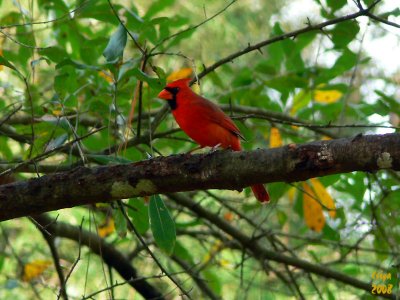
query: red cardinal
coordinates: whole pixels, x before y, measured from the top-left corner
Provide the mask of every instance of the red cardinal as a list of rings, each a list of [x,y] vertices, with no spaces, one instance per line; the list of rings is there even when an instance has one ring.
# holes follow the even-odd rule
[[[217,105],[195,93],[190,89],[189,85],[190,79],[180,79],[169,84],[159,93],[158,97],[167,101],[171,108],[173,116],[180,127],[187,135],[200,145],[201,148],[208,146],[213,147],[220,146],[225,149],[230,148],[235,151],[240,151],[241,147],[240,138],[243,138],[238,128],[234,123]],[[269,202],[269,195],[262,183],[250,186],[256,198],[261,202]]]

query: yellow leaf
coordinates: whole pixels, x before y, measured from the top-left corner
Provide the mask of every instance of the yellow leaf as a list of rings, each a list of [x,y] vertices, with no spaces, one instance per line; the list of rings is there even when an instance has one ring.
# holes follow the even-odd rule
[[[228,268],[232,267],[232,264],[226,259],[220,259],[219,262],[219,266],[226,268]]]
[[[314,98],[316,102],[325,103],[333,103],[337,101],[342,97],[343,93],[337,90],[315,90],[314,93]]]
[[[192,73],[192,69],[190,68],[182,68],[182,69],[172,72],[167,78],[167,82],[171,82],[176,80],[190,77]]]
[[[294,200],[295,196],[296,189],[295,187],[291,187],[288,191],[287,193],[287,197],[288,197],[290,203],[292,204]]]
[[[104,78],[108,83],[113,83],[114,81],[112,75],[104,71],[99,71],[98,73],[100,77]]]
[[[283,143],[282,140],[280,133],[278,129],[274,127],[272,127],[270,133],[270,148],[279,147],[281,147]]]
[[[336,216],[336,207],[334,201],[326,189],[317,178],[312,178],[310,181],[318,200],[329,210],[329,214],[331,218],[335,218]]]
[[[191,86],[191,88],[195,93],[200,94],[200,86],[197,82],[195,83]]]
[[[100,226],[98,230],[98,235],[103,238],[109,235],[115,231],[115,224],[113,219],[111,218],[107,220],[107,221],[104,225]]]
[[[208,263],[216,254],[222,250],[224,246],[222,242],[218,240],[217,240],[212,246],[209,252],[205,255],[203,259],[203,263]]]
[[[304,182],[303,185],[304,192],[303,197],[303,212],[306,225],[311,229],[317,232],[321,232],[321,231],[325,225],[325,218],[323,214],[322,206],[314,199],[315,195],[312,189],[307,182]]]
[[[299,127],[295,125],[291,125],[291,128],[296,131],[300,130],[299,129]]]
[[[63,112],[62,114],[62,110],[53,110],[52,113],[54,116],[58,117],[62,116]]]
[[[24,270],[22,280],[26,282],[30,281],[40,276],[52,263],[50,260],[36,260],[31,262],[24,265]]]

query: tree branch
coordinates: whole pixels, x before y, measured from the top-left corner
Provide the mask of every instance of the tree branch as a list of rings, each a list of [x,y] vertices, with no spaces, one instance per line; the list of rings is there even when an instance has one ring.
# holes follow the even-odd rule
[[[305,27],[294,31],[282,34],[260,42],[253,45],[248,45],[248,47],[233,53],[223,58],[206,68],[198,74],[197,78],[201,78],[223,65],[243,55],[256,50],[259,50],[264,47],[277,42],[290,38],[294,38],[301,34],[309,32],[321,30],[328,26],[334,25],[343,22],[356,19],[362,16],[369,16],[370,11],[379,1],[375,1],[371,6],[365,9],[361,9],[355,13],[343,16],[320,23],[315,25],[309,24]],[[193,82],[197,81],[195,77],[192,81]]]
[[[81,240],[82,244],[90,248],[92,252],[98,255],[103,259],[105,263],[113,268],[134,288],[146,299],[165,299],[162,295],[155,287],[151,285],[144,279],[138,277],[136,269],[132,267],[128,259],[118,251],[110,244],[107,243],[98,236],[90,232],[62,222],[56,222],[47,216],[45,215],[34,216],[35,221],[54,237],[57,236],[77,241]]]
[[[336,280],[343,283],[366,291],[370,294],[371,288],[371,284],[359,280],[342,273],[330,269],[325,266],[314,264],[298,258],[285,255],[271,250],[264,246],[259,242],[247,235],[213,213],[207,210],[189,198],[177,194],[167,195],[177,203],[188,208],[197,214],[201,218],[209,221],[227,234],[235,239],[241,246],[250,251],[252,255],[262,263],[266,260],[273,261],[296,267],[307,272],[313,273],[327,278]],[[395,299],[395,295],[382,295],[386,298]]]
[[[221,151],[195,155],[176,155],[161,157],[130,164],[97,167],[95,168],[79,167],[67,172],[54,174],[27,181],[13,183],[0,186],[0,221],[33,214],[37,214],[52,210],[99,202],[104,202],[140,196],[183,191],[214,189],[227,189],[238,190],[256,183],[303,181],[310,178],[348,172],[359,171],[373,172],[382,169],[400,170],[400,133],[381,135],[359,135],[353,138],[345,138],[298,145],[291,144],[284,147],[243,152]]]

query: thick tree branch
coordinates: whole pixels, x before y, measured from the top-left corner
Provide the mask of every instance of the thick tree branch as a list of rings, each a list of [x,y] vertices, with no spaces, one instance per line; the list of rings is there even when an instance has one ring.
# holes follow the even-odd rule
[[[195,155],[176,155],[152,159],[130,164],[97,167],[93,168],[79,167],[71,171],[44,176],[37,179],[0,186],[0,220],[4,220],[64,208],[93,203],[110,201],[140,196],[183,191],[213,189],[240,189],[256,183],[303,181],[309,178],[356,171],[367,171],[372,172],[382,169],[400,170],[400,134],[387,134],[385,135],[359,135],[353,138],[320,141],[299,145],[291,144],[285,147],[270,149],[262,149],[246,152],[216,151],[218,152]]]

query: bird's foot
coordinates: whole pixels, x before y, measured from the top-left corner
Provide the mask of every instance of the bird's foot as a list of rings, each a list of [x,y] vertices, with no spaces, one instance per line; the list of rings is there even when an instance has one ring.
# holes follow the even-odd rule
[[[209,154],[213,153],[218,150],[218,149],[221,145],[221,143],[218,144],[214,146],[210,149]]]

